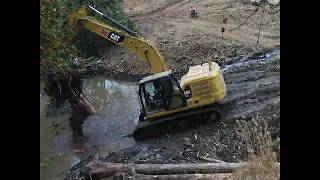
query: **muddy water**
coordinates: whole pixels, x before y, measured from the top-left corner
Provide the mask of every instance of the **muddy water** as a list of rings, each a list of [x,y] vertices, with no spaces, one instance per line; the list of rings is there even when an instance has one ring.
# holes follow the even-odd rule
[[[272,56],[279,55],[280,53],[280,48],[276,48],[271,51],[260,56],[253,58],[246,58],[238,60],[235,61],[237,62],[231,62],[231,64],[227,64],[227,63],[222,66],[221,65],[221,69],[224,73],[224,71],[232,70],[238,67],[243,66],[251,66],[249,65],[253,64],[270,60]]]
[[[71,166],[77,163],[83,158],[91,154],[99,153],[103,156],[121,149],[133,146],[135,143],[133,139],[129,138],[121,138],[121,135],[130,133],[134,127],[134,121],[139,113],[139,107],[137,95],[137,87],[135,83],[114,81],[103,77],[94,77],[84,80],[84,92],[86,96],[96,109],[99,114],[91,117],[85,122],[84,129],[84,133],[88,140],[81,143],[77,143],[73,142],[68,125],[68,115],[57,117],[46,117],[44,111],[44,105],[48,102],[49,98],[40,91],[40,161],[45,162],[47,168],[40,168],[40,179],[46,180],[57,179],[62,179]],[[85,148],[85,153],[74,153],[73,149]],[[55,130],[51,127],[53,122],[61,125]],[[45,160],[52,155],[53,157],[51,161]]]

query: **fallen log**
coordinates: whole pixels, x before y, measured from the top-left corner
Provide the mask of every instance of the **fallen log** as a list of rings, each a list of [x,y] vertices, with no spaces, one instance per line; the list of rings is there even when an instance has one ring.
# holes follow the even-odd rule
[[[230,174],[232,173],[223,173],[221,174],[184,174],[166,175],[143,175],[139,174],[135,175],[133,179],[138,180],[152,180],[150,179],[157,180],[214,180],[212,179],[218,180],[222,180],[227,178],[232,175]]]
[[[147,179],[170,180],[168,179],[176,180],[195,179],[193,180],[204,179],[202,180],[211,179],[224,179],[232,173],[239,170],[245,164],[235,163],[211,163],[189,164],[127,164],[109,163],[97,161],[92,161],[83,168],[81,170],[77,176],[77,179],[90,180],[99,180],[103,178],[112,179],[127,179],[133,179],[142,180]],[[279,162],[275,164],[280,165]]]
[[[142,180],[214,180],[212,179],[219,180],[224,180],[229,178],[227,177],[231,177],[232,173],[228,173],[212,174],[185,174],[165,175],[146,175],[136,174],[133,176],[125,176],[122,174],[119,173],[111,177],[106,178],[102,178],[99,180],[113,180],[117,179],[121,180],[125,179]],[[92,180],[90,179],[94,180],[94,178],[89,179]]]
[[[238,163],[201,163],[199,164],[135,164],[134,166],[136,173],[141,174],[150,175],[150,174],[155,175],[159,175],[178,174],[197,174],[195,173],[203,174],[224,173],[231,173],[236,171],[240,169],[240,164]]]
[[[187,164],[127,164],[109,163],[97,161],[92,161],[85,166],[79,173],[77,178],[81,178],[90,180],[99,179],[106,177],[110,177],[117,176],[117,174],[125,174],[129,176],[142,179],[145,178],[149,178],[155,175],[185,175],[183,176],[161,176],[160,179],[168,179],[172,178],[177,179],[181,179],[189,175],[186,174],[194,174],[189,176],[192,179],[209,179],[213,177],[210,174],[219,173],[231,173],[240,169],[240,163],[217,163]],[[141,175],[153,175],[151,176],[139,176]],[[197,174],[208,174],[208,176]]]

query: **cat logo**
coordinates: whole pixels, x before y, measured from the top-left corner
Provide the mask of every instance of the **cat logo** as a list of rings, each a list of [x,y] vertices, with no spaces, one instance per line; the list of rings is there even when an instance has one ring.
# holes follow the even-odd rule
[[[107,38],[117,43],[119,43],[123,42],[124,38],[124,37],[112,32],[112,33],[109,34]]]

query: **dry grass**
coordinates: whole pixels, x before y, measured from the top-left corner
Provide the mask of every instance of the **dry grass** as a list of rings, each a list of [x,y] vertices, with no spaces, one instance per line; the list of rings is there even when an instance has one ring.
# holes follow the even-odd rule
[[[198,142],[201,150],[200,156],[205,157],[222,160],[226,162],[245,162],[241,170],[234,174],[228,179],[245,179],[252,180],[250,179],[267,180],[280,179],[280,170],[279,163],[276,163],[280,156],[280,140],[276,146],[271,136],[271,130],[276,127],[269,128],[267,122],[264,118],[256,117],[257,118],[247,119],[237,121],[237,125],[224,125],[216,132],[209,137],[203,138],[200,137]]]
[[[253,119],[247,122],[243,121],[239,123],[238,135],[242,138],[246,145],[248,155],[248,159],[245,165],[241,169],[241,170],[234,174],[231,179],[247,179],[249,180],[254,179],[269,180],[280,179],[280,168],[279,164],[274,162],[277,162],[277,155],[275,151],[275,147],[270,134],[267,123],[263,120]],[[276,148],[280,149],[280,145]]]

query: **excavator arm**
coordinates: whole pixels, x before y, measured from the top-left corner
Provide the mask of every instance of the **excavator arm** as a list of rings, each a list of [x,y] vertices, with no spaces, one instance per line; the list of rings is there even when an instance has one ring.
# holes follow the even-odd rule
[[[88,5],[88,7],[100,14],[103,17],[113,22],[114,24],[122,29],[127,32],[118,31],[119,30],[99,21],[93,17],[87,16],[86,6],[83,6],[79,9],[70,15],[68,19],[68,25],[74,29],[74,33],[76,33],[82,28],[87,29],[117,44],[122,45],[129,50],[134,53],[143,60],[147,62],[150,68],[152,73],[156,74],[157,73],[163,72],[168,70],[164,59],[159,52],[156,47],[135,33],[128,29],[124,27],[120,24],[92,7]],[[73,36],[69,37],[69,41]]]

